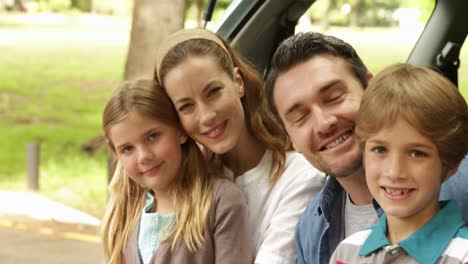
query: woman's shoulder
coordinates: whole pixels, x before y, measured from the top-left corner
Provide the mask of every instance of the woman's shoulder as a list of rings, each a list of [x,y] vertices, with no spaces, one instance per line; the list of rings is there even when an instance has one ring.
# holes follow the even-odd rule
[[[242,196],[242,192],[239,186],[236,184],[230,179],[226,177],[216,177],[213,181],[213,200],[222,199],[220,198],[229,197],[237,197]]]

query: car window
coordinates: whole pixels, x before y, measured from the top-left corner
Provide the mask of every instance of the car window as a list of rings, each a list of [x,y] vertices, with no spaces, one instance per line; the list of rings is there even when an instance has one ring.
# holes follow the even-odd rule
[[[363,11],[364,16],[359,19],[353,18],[353,8],[349,3],[338,4],[329,10],[332,2],[341,2],[337,1],[317,0],[301,18],[296,28],[296,32],[305,31],[313,31],[320,32],[340,38],[351,44],[362,58],[370,71],[375,74],[387,66],[396,63],[405,63],[412,49],[423,29],[435,4],[434,0],[426,1],[426,4],[422,5],[418,8],[407,5],[402,1],[402,5],[398,7],[392,6],[375,7],[369,6]]]
[[[300,19],[296,27],[296,32],[307,31],[320,32],[340,38],[350,43],[362,58],[371,72],[375,74],[384,68],[395,63],[403,63],[407,61],[408,57],[417,41],[435,6],[435,0],[415,1],[400,1],[399,6],[391,6],[388,0],[386,5],[381,4],[373,7],[367,6],[359,15],[361,19],[356,20],[352,14],[353,8],[351,4],[335,0],[317,0]],[[459,88],[466,99],[468,97],[468,49],[465,44],[461,49],[460,56],[461,62],[458,75]]]
[[[459,88],[464,97],[467,102],[468,100],[468,48],[466,42],[462,47],[460,54],[460,61],[461,61],[459,70],[458,75],[459,84]]]

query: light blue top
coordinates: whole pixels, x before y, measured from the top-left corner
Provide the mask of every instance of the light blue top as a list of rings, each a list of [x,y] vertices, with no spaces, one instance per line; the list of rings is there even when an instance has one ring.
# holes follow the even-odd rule
[[[154,253],[160,245],[161,240],[169,229],[173,226],[174,222],[174,214],[160,215],[158,212],[152,213],[151,212],[155,200],[152,194],[148,192],[145,206],[142,212],[138,237],[138,247],[142,263],[146,264],[149,263]]]

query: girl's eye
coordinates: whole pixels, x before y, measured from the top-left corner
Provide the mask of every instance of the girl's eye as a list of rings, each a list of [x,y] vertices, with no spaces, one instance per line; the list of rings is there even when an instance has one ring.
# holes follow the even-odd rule
[[[132,146],[127,146],[121,149],[121,153],[126,154],[131,152],[133,148]]]
[[[423,157],[427,156],[427,154],[423,152],[416,150],[412,151],[411,150],[410,156],[416,158]]]

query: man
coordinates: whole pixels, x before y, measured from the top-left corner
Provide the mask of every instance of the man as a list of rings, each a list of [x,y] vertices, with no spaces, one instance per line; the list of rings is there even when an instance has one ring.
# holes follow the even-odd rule
[[[356,116],[365,87],[372,76],[356,52],[348,43],[331,36],[309,32],[292,36],[281,43],[272,60],[272,69],[266,84],[266,96],[273,113],[283,125],[289,135],[296,150],[304,155],[310,163],[330,176],[321,192],[310,202],[296,228],[296,236],[298,263],[328,263],[331,255],[340,241],[351,234],[376,223],[382,212],[379,206],[373,199],[366,184],[359,144],[354,133]],[[450,190],[457,193],[447,193],[442,189],[441,197],[457,200],[467,222],[468,216],[466,205],[468,201],[468,176],[459,170],[458,175],[454,175],[446,185],[451,185]],[[466,186],[457,189],[452,186]],[[468,163],[466,157],[463,163]],[[461,208],[464,202],[466,208]]]

